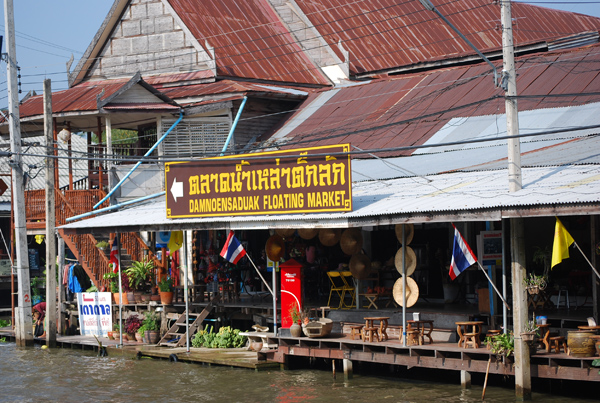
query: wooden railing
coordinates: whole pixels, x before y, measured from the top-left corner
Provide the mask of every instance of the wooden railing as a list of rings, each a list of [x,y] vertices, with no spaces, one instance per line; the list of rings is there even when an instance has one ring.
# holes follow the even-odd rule
[[[92,234],[68,235],[59,229],[60,236],[64,239],[67,246],[75,255],[96,287],[108,286],[108,282],[103,279],[103,275],[111,270],[108,266],[109,258],[106,253],[96,248],[97,240]],[[65,219],[92,211],[94,205],[106,195],[104,191],[97,189],[91,190],[77,190],[55,191],[56,219],[56,226],[67,224]],[[45,190],[33,190],[25,192],[27,227],[36,229],[45,228],[46,223],[45,210]],[[141,261],[146,254],[153,261],[157,270],[164,272],[164,267],[153,252],[148,249],[145,243],[137,233],[122,233],[121,238],[122,247],[132,259]],[[108,200],[102,204],[100,208],[108,206]]]
[[[142,261],[146,252],[148,257],[154,264],[156,274],[165,273],[165,268],[160,260],[156,256],[147,246],[141,237],[136,233],[130,232],[121,234],[121,247],[126,250],[133,260]]]

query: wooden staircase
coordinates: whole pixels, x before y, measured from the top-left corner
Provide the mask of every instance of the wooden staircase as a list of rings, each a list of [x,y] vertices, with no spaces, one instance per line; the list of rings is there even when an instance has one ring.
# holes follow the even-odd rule
[[[171,347],[180,347],[185,346],[187,337],[186,336],[186,313],[185,311],[165,334],[157,345]],[[189,326],[189,334],[190,340],[198,330],[202,323],[208,316],[220,298],[220,295],[217,294],[202,311],[201,313],[190,313],[188,314],[190,318],[195,318],[193,322]]]
[[[58,230],[66,245],[75,256],[84,269],[93,284],[100,289],[103,286],[108,286],[108,282],[102,276],[111,270],[108,266],[110,250],[106,252],[99,250],[96,246],[98,240],[91,234],[66,235],[63,230]],[[55,190],[56,210],[56,226],[65,225],[67,218],[82,214],[93,210],[93,206],[105,196],[105,192],[99,189],[83,190]],[[46,224],[45,219],[45,191],[41,190],[25,191],[25,197],[27,224],[27,229],[44,229]],[[131,260],[141,261],[146,254],[153,260],[156,268],[164,271],[163,263],[149,250],[145,243],[137,233],[122,233],[121,238],[122,247],[121,252],[122,262],[129,255]],[[109,202],[104,202],[100,207],[107,207]]]

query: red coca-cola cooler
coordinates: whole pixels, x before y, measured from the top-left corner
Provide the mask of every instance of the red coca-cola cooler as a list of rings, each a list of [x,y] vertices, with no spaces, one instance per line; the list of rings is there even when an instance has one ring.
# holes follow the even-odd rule
[[[293,259],[291,259],[280,265],[281,281],[281,323],[282,328],[289,328],[293,323],[291,319],[290,310],[293,305],[297,303],[299,311],[302,307],[302,264]]]

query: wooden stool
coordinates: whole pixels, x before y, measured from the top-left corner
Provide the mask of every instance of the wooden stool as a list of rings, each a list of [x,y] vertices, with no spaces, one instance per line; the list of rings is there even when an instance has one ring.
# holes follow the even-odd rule
[[[363,325],[353,325],[349,326],[351,330],[351,337],[353,341],[355,339],[355,335],[358,335],[359,339],[361,339]]]
[[[363,327],[362,332],[362,337],[363,341],[367,341],[372,342],[374,336],[379,342],[380,340],[378,330],[380,328],[376,327]]]
[[[554,337],[550,337],[550,352],[554,347],[555,353],[560,353],[560,348],[562,344],[563,352],[567,353],[567,345],[565,341],[565,337],[563,336],[558,336]]]
[[[464,347],[467,348],[471,346],[474,348],[479,348],[480,344],[479,337],[479,333],[465,333],[464,336]]]
[[[423,345],[423,338],[419,330],[411,330],[407,328],[406,336],[407,338],[406,343],[407,347],[409,345]]]

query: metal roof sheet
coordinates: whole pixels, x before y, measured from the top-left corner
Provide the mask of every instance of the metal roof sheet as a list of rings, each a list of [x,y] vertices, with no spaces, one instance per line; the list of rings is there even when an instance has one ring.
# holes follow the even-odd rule
[[[340,59],[344,58],[338,47],[338,42],[348,51],[351,75],[392,69],[402,66],[413,65],[476,54],[471,48],[435,14],[427,10],[416,0],[386,0],[349,2],[341,0],[295,0],[298,5]],[[600,18],[534,6],[518,2],[512,2],[513,33],[515,47],[549,41],[562,37],[587,31],[598,31],[600,27]],[[502,43],[501,35],[500,8],[497,2],[486,0],[463,0],[459,1],[433,1],[437,8],[454,25],[482,52],[499,51]]]
[[[379,151],[378,156],[394,156],[411,154],[410,150],[380,152],[385,149],[424,144],[454,118],[493,115],[500,121],[500,116],[504,111],[503,90],[494,87],[490,78],[486,75],[487,65],[480,65],[449,68],[372,81],[364,84],[323,91],[311,94],[289,121],[273,135],[269,141],[272,146],[321,145],[349,143],[362,149]],[[581,49],[534,55],[517,58],[517,86],[519,94],[519,111],[525,111],[545,108],[574,106],[600,101],[600,85],[599,74],[594,65],[600,63],[600,44]],[[553,117],[553,111],[548,111],[549,117],[533,115],[533,119],[552,119],[554,126],[561,127],[560,116]],[[486,133],[496,133],[502,130],[494,120]],[[523,127],[537,127],[536,123],[528,121],[525,113]],[[476,131],[484,128],[475,119]],[[575,116],[572,122],[580,124]],[[546,127],[553,126],[548,121]]]
[[[191,229],[229,226],[234,229],[265,228],[281,226],[300,228],[305,225],[320,227],[343,227],[358,223],[375,222],[381,219],[391,220],[426,221],[447,221],[450,213],[457,220],[471,220],[475,212],[485,210],[488,217],[499,219],[506,215],[505,209],[538,208],[538,215],[554,215],[562,207],[591,204],[597,207],[600,202],[600,166],[594,165],[578,166],[523,168],[523,189],[512,193],[508,191],[508,170],[466,172],[435,175],[426,180],[421,178],[403,178],[353,183],[353,211],[344,213],[244,216],[173,219],[166,219],[166,208],[164,199],[156,200],[135,207],[69,224],[62,227],[70,230],[113,229],[116,224],[125,231],[129,227],[152,229]],[[549,208],[545,213],[539,211],[543,208]]]
[[[215,49],[218,76],[251,78],[283,82],[330,85],[329,81],[320,70],[307,56],[284,25],[267,0],[247,0],[243,1],[231,0],[209,1],[185,0],[168,0],[175,11],[201,45],[207,44]]]

